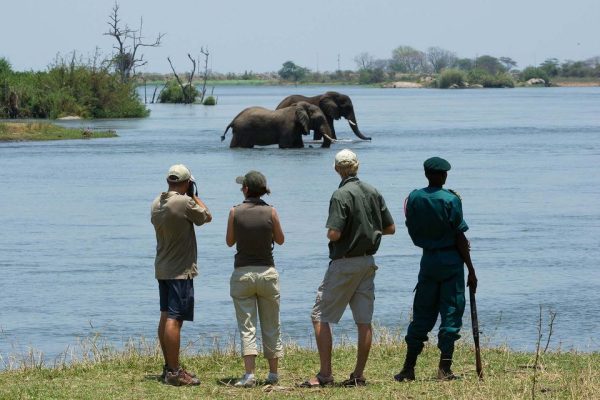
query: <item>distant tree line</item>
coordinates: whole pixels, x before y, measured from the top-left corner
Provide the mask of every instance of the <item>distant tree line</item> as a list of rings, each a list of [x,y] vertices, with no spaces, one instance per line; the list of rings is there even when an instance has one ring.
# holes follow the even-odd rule
[[[561,63],[557,58],[549,58],[538,66],[529,66],[522,70],[517,69],[517,63],[511,58],[506,56],[498,57],[483,55],[472,58],[460,58],[452,51],[438,47],[429,47],[425,52],[409,46],[399,46],[393,50],[390,59],[378,59],[364,51],[353,58],[357,67],[357,71],[312,72],[306,68],[295,65],[292,61],[286,61],[278,72],[279,78],[296,83],[304,81],[316,82],[339,81],[347,81],[363,84],[373,84],[398,80],[415,80],[424,75],[439,76],[445,71],[451,70],[454,77],[460,77],[462,81],[489,87],[513,87],[516,81],[526,81],[532,78],[539,78],[549,83],[556,78],[600,78],[600,56],[581,61],[566,60]],[[439,85],[440,80],[434,80],[433,83]]]

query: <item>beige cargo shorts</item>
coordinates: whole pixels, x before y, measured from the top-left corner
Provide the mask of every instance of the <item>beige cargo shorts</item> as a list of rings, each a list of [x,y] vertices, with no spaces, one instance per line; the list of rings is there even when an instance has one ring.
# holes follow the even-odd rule
[[[324,278],[318,289],[315,303],[313,307],[311,317],[313,321],[332,323],[338,323],[349,303],[355,321],[357,323],[369,324],[372,320],[375,296],[375,287],[374,283],[375,273],[378,268],[375,264],[373,255],[338,259],[331,262],[327,270]]]

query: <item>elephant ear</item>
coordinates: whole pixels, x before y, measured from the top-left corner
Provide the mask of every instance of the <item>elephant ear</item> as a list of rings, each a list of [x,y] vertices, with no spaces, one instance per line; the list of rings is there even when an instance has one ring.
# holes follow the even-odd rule
[[[333,99],[323,96],[319,102],[319,106],[325,115],[336,120],[340,119],[340,115],[339,108]]]
[[[296,120],[301,127],[302,127],[303,133],[304,134],[308,134],[310,131],[310,119],[307,113],[304,109],[304,108],[300,106],[296,106],[295,114],[296,116]]]

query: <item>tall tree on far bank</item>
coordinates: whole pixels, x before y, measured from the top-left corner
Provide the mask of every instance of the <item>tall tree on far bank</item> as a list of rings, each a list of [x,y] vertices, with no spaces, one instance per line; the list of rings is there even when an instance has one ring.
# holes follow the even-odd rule
[[[390,67],[393,71],[405,73],[419,73],[427,71],[426,55],[421,51],[409,46],[400,46],[392,51],[392,58],[390,63]]]
[[[282,66],[282,67],[278,72],[279,76],[283,79],[293,81],[296,83],[304,78],[309,71],[308,69],[297,65],[292,61],[286,61]]]
[[[123,25],[119,15],[119,6],[116,2],[107,22],[109,29],[104,35],[111,36],[117,41],[117,45],[112,46],[117,51],[112,60],[115,70],[120,76],[122,82],[128,82],[135,74],[136,67],[140,67],[148,63],[144,59],[144,55],[138,52],[141,47],[159,47],[164,34],[159,32],[154,42],[145,42],[142,31],[144,19],[140,18],[140,24],[138,29],[131,29],[127,24]]]
[[[444,69],[454,67],[457,60],[456,54],[448,50],[438,47],[428,47],[426,54],[427,60],[435,73],[440,73]]]
[[[478,68],[484,70],[488,73],[494,75],[498,73],[506,72],[508,70],[504,66],[500,61],[500,60],[495,57],[487,55],[483,55],[475,58],[475,68]]]
[[[517,66],[517,62],[512,59],[513,58],[507,57],[500,57],[499,60],[504,66],[506,70],[506,71],[510,71]]]

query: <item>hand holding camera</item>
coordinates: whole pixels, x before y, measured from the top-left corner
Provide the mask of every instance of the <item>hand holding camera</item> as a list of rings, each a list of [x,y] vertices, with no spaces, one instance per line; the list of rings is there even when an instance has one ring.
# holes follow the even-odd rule
[[[190,180],[188,189],[186,193],[188,196],[193,198],[194,194],[197,198],[198,194],[197,187],[195,181]]]

